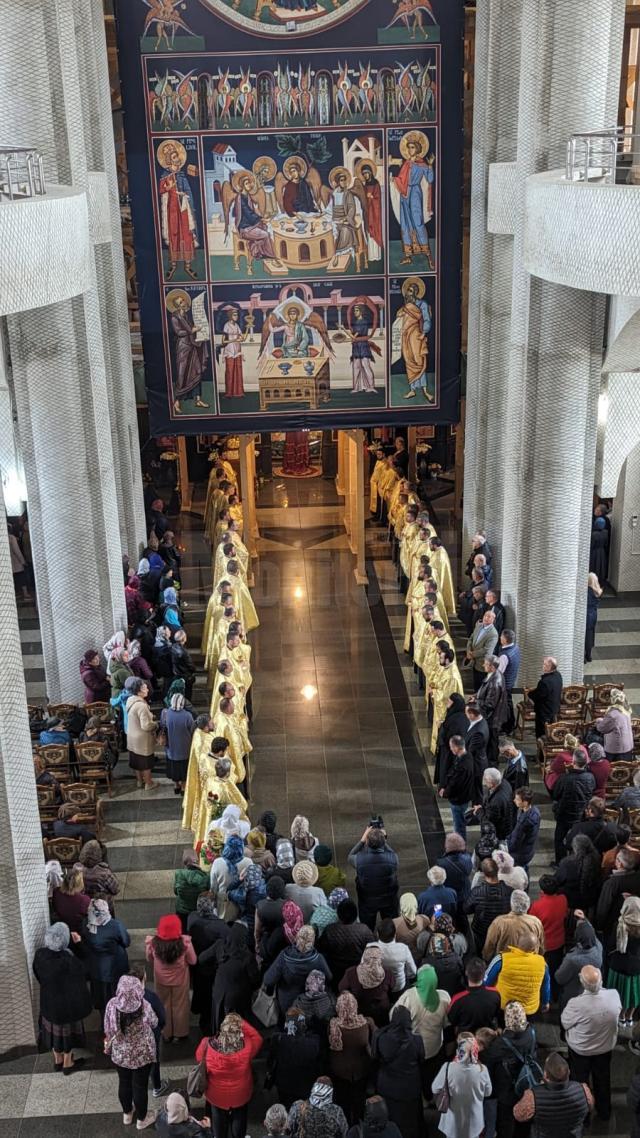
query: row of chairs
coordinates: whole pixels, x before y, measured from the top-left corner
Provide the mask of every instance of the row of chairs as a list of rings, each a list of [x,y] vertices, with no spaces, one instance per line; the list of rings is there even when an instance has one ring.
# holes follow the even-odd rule
[[[111,771],[106,758],[106,744],[101,742],[74,743],[72,758],[69,744],[50,744],[34,746],[34,751],[44,759],[46,767],[61,784],[76,781],[80,783],[96,784],[105,787],[110,798],[112,794],[112,784]]]
[[[568,732],[580,740],[584,739],[591,724],[582,722],[567,720],[562,720],[554,723],[546,724],[545,729],[545,734],[537,743],[539,760],[543,770],[543,775],[547,772],[554,758],[561,752],[566,750],[565,739]],[[611,784],[616,779],[620,780],[619,785],[629,785],[634,771],[640,764],[640,760],[636,763],[632,762],[618,761],[613,764],[610,779]],[[634,750],[640,752],[640,719],[632,719],[632,725],[634,741]],[[629,769],[631,773],[627,780],[626,775]]]
[[[570,685],[563,688],[561,696],[560,721],[575,724],[583,724],[588,720],[593,721],[604,714],[609,706],[612,688],[624,689],[624,683],[618,683]],[[535,710],[530,698],[531,688],[523,688],[523,698],[517,706],[515,734],[522,740],[527,726],[535,724]],[[589,699],[589,691],[593,693]]]
[[[54,860],[58,860],[63,868],[67,868],[73,866],[78,860],[82,846],[82,842],[80,838],[62,837],[53,837],[49,838],[44,838],[43,842],[45,861]]]
[[[102,801],[98,796],[98,791],[95,783],[78,782],[61,785],[61,791],[63,803],[69,802],[78,806],[78,819],[99,836],[103,827],[103,806]],[[59,807],[55,800],[56,796],[55,787],[45,786],[36,786],[40,820],[44,830],[51,834],[53,823],[57,818]]]

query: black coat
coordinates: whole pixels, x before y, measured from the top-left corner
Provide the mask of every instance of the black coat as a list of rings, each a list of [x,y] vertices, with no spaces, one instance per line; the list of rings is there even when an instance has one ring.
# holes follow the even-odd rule
[[[588,818],[583,821],[577,822],[571,829],[565,839],[565,845],[568,850],[574,837],[580,834],[588,836],[599,853],[603,853],[614,848],[617,843],[614,825],[603,818]]]
[[[535,689],[529,693],[535,709],[535,726],[536,738],[544,735],[545,724],[557,721],[559,716],[563,683],[561,673],[557,671],[542,674]]]
[[[439,786],[445,784],[449,765],[453,760],[453,755],[449,746],[450,739],[457,735],[464,739],[468,726],[468,722],[464,710],[464,698],[456,692],[452,698],[452,707],[448,709],[438,731],[435,770],[434,775],[434,783]]]
[[[455,756],[454,764],[450,765],[444,789],[446,798],[454,805],[463,805],[473,800],[475,781],[473,763],[470,755],[466,752],[461,755]]]
[[[616,924],[624,901],[623,893],[629,893],[635,896],[640,895],[640,870],[634,870],[627,873],[613,874],[604,881],[597,904],[594,922],[597,931],[607,931]]]
[[[497,788],[483,798],[480,820],[490,821],[494,825],[499,840],[503,841],[508,837],[511,831],[513,822],[513,793],[510,783],[503,779]]]
[[[528,1024],[524,1031],[520,1032],[507,1031],[492,1041],[482,1055],[482,1061],[487,1066],[492,1084],[492,1096],[500,1103],[513,1107],[518,1099],[514,1086],[522,1065],[508,1045],[507,1038],[520,1055],[536,1058],[536,1041],[534,1031]]]
[[[474,801],[479,801],[482,794],[482,776],[488,764],[487,747],[490,735],[490,730],[486,721],[483,717],[472,728],[468,720],[468,728],[465,738],[465,744],[468,753],[472,758],[474,774]]]
[[[174,643],[171,646],[171,653],[173,676],[184,679],[187,682],[194,680],[196,673],[196,669],[190,654],[182,645]]]
[[[581,820],[587,803],[594,794],[596,785],[594,776],[587,769],[581,770],[570,767],[557,781],[552,789],[553,807],[554,815],[557,821],[570,826]]]
[[[33,962],[33,972],[40,986],[40,1015],[52,1023],[58,1025],[78,1022],[89,1015],[92,1009],[92,998],[87,986],[83,964],[72,952],[66,950],[56,951],[44,947],[36,951]]]
[[[323,1062],[325,1051],[324,1039],[313,1031],[291,1037],[284,1032],[279,1032],[272,1038],[267,1066],[268,1078],[276,1087],[279,1100],[288,1110],[296,1099],[307,1100],[319,1072],[324,1069]]]
[[[477,693],[477,703],[490,729],[494,731],[499,731],[508,718],[508,705],[506,689],[503,676],[498,671],[488,674]]]

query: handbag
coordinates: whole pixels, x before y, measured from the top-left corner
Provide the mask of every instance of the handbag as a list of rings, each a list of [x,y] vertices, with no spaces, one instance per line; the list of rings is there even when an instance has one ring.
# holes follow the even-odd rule
[[[447,1063],[445,1070],[445,1080],[444,1085],[434,1096],[434,1100],[436,1108],[442,1114],[448,1112],[450,1105],[450,1091],[448,1081],[448,1071],[449,1063]]]
[[[205,1057],[188,1072],[186,1083],[186,1088],[189,1098],[203,1098],[205,1093],[207,1082],[206,1051]]]
[[[264,987],[261,987],[253,998],[252,1005],[252,1011],[255,1017],[266,1029],[274,1026],[278,1023],[279,1011],[275,995],[269,995],[266,991]]]

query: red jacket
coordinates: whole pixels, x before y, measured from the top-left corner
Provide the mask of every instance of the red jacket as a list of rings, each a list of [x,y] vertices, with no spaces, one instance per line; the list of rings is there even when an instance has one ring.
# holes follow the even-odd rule
[[[545,950],[551,951],[562,947],[565,943],[565,922],[568,911],[567,899],[564,894],[551,895],[543,894],[530,906],[529,915],[538,917],[543,925],[545,937]]]
[[[244,1106],[251,1099],[253,1091],[253,1077],[251,1063],[263,1045],[263,1039],[259,1032],[243,1020],[243,1026],[245,1045],[240,1051],[228,1054],[220,1052],[209,1046],[209,1038],[202,1039],[196,1051],[196,1060],[200,1063],[206,1051],[207,1082],[205,1097],[208,1102],[222,1109],[230,1109]]]

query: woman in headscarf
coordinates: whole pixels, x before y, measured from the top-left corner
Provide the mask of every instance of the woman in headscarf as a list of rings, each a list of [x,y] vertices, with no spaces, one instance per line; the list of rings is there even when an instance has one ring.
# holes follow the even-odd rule
[[[311,915],[309,922],[314,929],[318,940],[329,925],[337,923],[338,919],[336,911],[332,906],[323,904],[314,909]]]
[[[45,877],[47,888],[48,901],[52,900],[54,890],[58,889],[64,880],[64,872],[60,862],[56,859],[51,859],[45,863]]]
[[[276,861],[276,866],[266,872],[267,877],[274,875],[279,876],[283,881],[285,885],[293,883],[292,869],[295,864],[295,855],[292,842],[288,839],[284,838],[279,838],[276,843],[275,855]]]
[[[601,857],[590,838],[585,834],[574,835],[571,844],[570,853],[560,861],[556,874],[558,889],[565,894],[570,909],[588,910],[594,905],[599,893],[601,882]]]
[[[472,1034],[464,1032],[458,1036],[456,1053],[453,1062],[444,1063],[433,1082],[432,1089],[434,1095],[447,1085],[449,1092],[450,1105],[446,1113],[441,1114],[438,1128],[449,1138],[479,1138],[484,1129],[483,1101],[491,1094],[492,1088],[491,1080],[487,1067],[480,1063],[478,1055],[478,1043]]]
[[[306,1099],[310,1092],[318,1072],[322,1067],[324,1041],[318,1034],[308,1031],[306,1017],[297,1005],[289,1008],[285,1016],[283,1031],[276,1032],[270,1042],[266,1086],[275,1086],[279,1100],[288,1110],[295,1100],[301,1098]]]
[[[424,956],[420,962],[424,965],[430,965],[435,971],[437,979],[437,987],[452,997],[466,988],[465,974],[462,956],[455,951],[453,944],[452,937],[445,932],[433,930],[425,946]]]
[[[177,593],[175,588],[171,587],[164,590],[162,602],[159,610],[158,617],[162,623],[169,627],[174,635],[178,630],[182,628],[178,603]]]
[[[429,947],[431,939],[434,935],[441,934],[447,938],[453,950],[462,961],[468,952],[468,942],[466,937],[456,929],[452,919],[447,913],[442,913],[431,918],[430,928],[419,935],[417,943],[417,949],[420,963],[429,953]]]
[[[158,681],[162,680],[162,684],[166,697],[173,678],[173,669],[171,649],[171,630],[166,624],[160,624],[156,631],[155,640],[152,651],[152,664],[154,673]]]
[[[296,862],[302,860],[308,860],[312,855],[311,851],[319,844],[318,839],[311,834],[309,820],[304,816],[296,814],[291,825],[291,839],[295,855]]]
[[[326,1033],[326,1028],[336,1009],[336,1001],[334,995],[326,989],[326,977],[320,970],[314,970],[306,976],[304,993],[297,998],[296,1005],[301,1010],[305,1017],[308,1029],[315,1031],[324,1038]]]
[[[123,646],[118,646],[111,652],[107,667],[107,671],[111,687],[111,697],[115,699],[124,689],[126,680],[133,677],[133,673],[128,664],[129,657],[127,648]]]
[[[373,1020],[360,1014],[355,996],[346,990],[339,995],[336,1005],[336,1015],[329,1024],[329,1070],[334,1083],[334,1098],[342,1108],[351,1125],[362,1117],[368,1077],[371,1067],[371,1041],[375,1027]]]
[[[210,876],[210,884],[211,892],[215,895],[218,914],[222,919],[228,922],[235,920],[239,914],[239,909],[236,903],[230,898],[230,892],[240,884],[240,874],[246,870],[252,864],[249,858],[245,856],[243,840],[236,834],[232,834],[226,841],[220,857],[216,858],[211,867]],[[219,820],[220,828],[224,830],[223,820],[224,816]]]
[[[611,762],[622,760],[632,761],[634,752],[633,732],[631,718],[632,712],[627,699],[623,691],[612,687],[610,697],[611,703],[604,716],[595,720],[595,729],[602,734],[606,757]]]
[[[254,936],[257,954],[266,966],[273,962],[280,951],[289,943],[284,933],[284,917],[283,913],[286,902],[285,897],[285,886],[283,880],[277,875],[268,878],[266,885],[266,895],[257,903],[254,922]]]
[[[321,970],[327,979],[331,980],[331,973],[325,959],[315,947],[315,934],[312,926],[302,925],[295,936],[295,941],[280,952],[265,974],[263,980],[265,987],[272,990],[275,986],[279,1007],[283,1013],[294,1004],[305,988],[307,974],[314,970]],[[285,935],[291,936],[293,927],[290,923],[290,912],[285,904],[283,908]],[[295,913],[295,925],[299,916]]]
[[[84,844],[79,854],[78,861],[83,868],[83,875],[85,892],[92,897],[101,894],[116,896],[120,890],[120,883],[108,864],[106,857],[106,851],[100,842],[95,839]]]
[[[133,674],[139,678],[144,679],[151,689],[154,684],[154,679],[153,672],[142,653],[140,641],[137,639],[131,639],[128,650],[129,652],[129,667]]]
[[[154,1032],[158,1022],[156,1014],[144,996],[144,988],[140,980],[130,974],[119,979],[116,993],[107,1005],[104,1021],[105,1040],[104,1048],[117,1070],[119,1083],[118,1095],[123,1112],[123,1125],[130,1125],[133,1120],[134,1107],[138,1117],[137,1129],[147,1128],[154,1123],[157,1114],[148,1111],[148,1087],[149,1075],[156,1058],[156,1043]]]
[[[242,919],[247,928],[247,941],[251,950],[255,950],[254,930],[255,926],[255,914],[258,903],[266,898],[266,887],[263,874],[259,867],[251,862],[247,869],[242,872],[238,886],[230,891],[230,898],[237,904],[242,915]]]
[[[175,871],[173,892],[176,897],[176,913],[180,919],[183,933],[188,933],[188,916],[196,911],[198,898],[203,893],[208,892],[209,882],[209,874],[200,868],[197,855],[193,849],[188,849],[183,852],[182,859],[182,866]]]
[[[107,667],[114,651],[127,645],[127,637],[124,631],[118,631],[111,637],[103,647],[103,653],[107,665]]]
[[[528,887],[528,876],[525,870],[520,866],[515,866],[514,858],[506,851],[501,849],[496,849],[493,853],[493,858],[498,867],[498,880],[504,882],[510,889],[517,890],[526,891]]]
[[[84,687],[84,698],[86,704],[101,701],[108,702],[111,696],[111,685],[105,669],[101,663],[99,652],[94,647],[84,653],[79,666],[80,674]]]
[[[150,560],[146,557],[142,557],[139,561],[136,573],[139,581],[138,589],[143,600],[154,606],[158,604],[159,587],[159,583],[162,572],[162,568],[157,568],[151,569]]]
[[[468,726],[468,721],[465,714],[465,697],[456,692],[448,697],[446,714],[438,730],[436,749],[436,759],[434,775],[434,785],[439,786],[444,786],[447,780],[448,769],[453,757],[449,744],[451,738],[455,736],[465,737]]]
[[[609,530],[605,516],[595,516],[591,536],[589,565],[590,575],[594,575],[603,582],[607,580],[609,553]]]
[[[261,869],[266,876],[268,870],[273,869],[277,863],[275,857],[267,847],[267,837],[265,831],[260,827],[253,827],[248,833],[245,842],[246,849],[248,854],[256,865]]]
[[[45,931],[44,946],[36,951],[33,961],[33,972],[40,986],[40,1002],[39,1025],[40,1041],[42,1048],[53,1051],[54,1069],[70,1076],[76,1065],[81,1066],[84,1060],[74,1060],[73,1048],[84,1048],[86,1043],[83,1019],[91,1013],[92,1002],[87,987],[82,962],[69,950],[70,934],[67,924],[57,922]]]
[[[112,917],[107,900],[94,898],[89,907],[81,935],[81,942],[77,947],[85,961],[93,999],[93,1006],[103,1014],[109,1000],[114,996],[119,979],[130,969],[127,950],[130,944],[130,934],[122,922]]]
[[[257,824],[265,833],[266,837],[266,847],[273,855],[275,860],[276,848],[277,842],[282,836],[276,832],[277,821],[277,817],[274,811],[270,810],[264,810],[258,819]]]
[[[186,699],[190,701],[192,697],[193,688],[196,678],[196,667],[187,648],[187,633],[182,629],[178,629],[174,635],[172,647],[172,665],[174,677],[181,678],[185,681],[185,691]],[[168,592],[175,592],[175,590],[165,590],[165,597]]]
[[[200,965],[200,956],[226,936],[230,927],[218,917],[215,904],[215,899],[209,891],[198,895],[195,912],[190,913],[187,919],[187,932],[191,937],[193,948],[198,958],[196,965],[192,969],[192,990],[191,1011],[199,1016],[200,1028],[203,1034],[209,1034],[211,1030],[211,1014],[213,970]]]
[[[625,899],[620,912],[615,933],[615,949],[609,954],[606,986],[618,990],[622,1005],[622,1021],[627,1025],[633,1024],[635,1011],[640,1005],[640,897],[630,896]]]
[[[597,576],[593,571],[588,574],[587,589],[586,623],[585,642],[585,662],[591,662],[595,639],[596,628],[598,616],[598,609],[603,590]]]
[[[423,1138],[424,1124],[422,1101],[422,1067],[425,1055],[422,1037],[413,1031],[410,1010],[398,1003],[394,1008],[388,1025],[375,1032],[372,1042],[372,1058],[377,1062],[376,1091],[384,1097],[391,1120],[395,1122],[404,1138]]]
[[[198,964],[204,973],[214,977],[212,986],[211,1007],[211,1019],[213,1030],[217,1030],[227,1013],[235,1011],[244,1016],[250,1015],[252,997],[260,982],[260,975],[254,953],[249,949],[247,930],[244,924],[239,922],[229,927],[225,936],[219,939],[199,957]]]
[[[497,1100],[497,1134],[501,1136],[514,1134],[513,1107],[520,1097],[515,1090],[515,1083],[525,1059],[537,1061],[537,1048],[535,1032],[528,1022],[524,1006],[516,1000],[508,1002],[504,1010],[505,1027],[503,1032],[495,1038],[483,1052],[483,1061],[487,1067],[492,1085],[491,1097]]]
[[[327,897],[334,888],[344,888],[346,884],[346,875],[342,870],[333,864],[333,851],[329,846],[319,844],[313,849],[312,857],[318,869],[318,877],[317,881],[318,887],[322,889]]]
[[[348,1128],[347,1120],[342,1109],[333,1099],[333,1087],[331,1079],[327,1076],[319,1076],[313,1084],[308,1100],[296,1099],[289,1113],[287,1131],[289,1138],[345,1138]]]
[[[365,1105],[363,1122],[356,1122],[348,1132],[347,1138],[402,1138],[400,1131],[395,1123],[390,1120],[386,1104],[381,1095],[375,1095],[368,1098]]]
[[[349,991],[355,996],[359,1011],[362,1015],[371,1017],[377,1026],[387,1024],[394,982],[393,972],[383,966],[381,949],[376,945],[369,945],[364,949],[360,963],[347,969],[339,985],[340,992]]]
[[[429,928],[429,919],[425,916],[418,913],[418,904],[416,896],[412,893],[405,893],[400,896],[400,916],[393,919],[396,932],[396,941],[409,947],[415,962],[419,962],[420,956],[417,949],[417,941],[420,933]]]
[[[209,1119],[199,1120],[190,1115],[188,1106],[183,1095],[178,1092],[174,1092],[167,1097],[165,1106],[156,1119],[156,1132],[163,1138],[202,1138],[202,1129],[209,1130]]]
[[[166,734],[166,753],[167,777],[174,782],[174,794],[179,795],[184,794],[191,745],[195,722],[193,714],[185,708],[185,696],[177,693],[172,696],[170,706],[161,710],[160,723]]]
[[[418,970],[415,987],[409,989],[400,996],[396,1006],[404,1007],[410,1016],[412,1029],[419,1034],[423,1043],[425,1063],[424,1072],[426,1096],[430,1098],[430,1083],[440,1066],[443,1043],[443,1034],[447,1012],[452,998],[444,988],[439,987],[438,975],[432,964],[424,964]]]
[[[282,1104],[276,1103],[269,1107],[266,1112],[263,1124],[266,1134],[266,1138],[282,1138],[287,1131],[288,1119],[288,1113]]]
[[[261,1035],[237,1013],[230,1013],[225,1016],[217,1034],[210,1038],[203,1038],[198,1046],[195,1057],[197,1062],[205,1061],[207,1076],[205,1095],[212,1123],[214,1138],[226,1138],[229,1131],[234,1138],[239,1138],[247,1132],[248,1105],[253,1093],[252,1061],[261,1049],[263,1042]]]
[[[327,899],[330,907],[337,911],[339,905],[344,901],[349,899],[349,894],[345,887],[337,887],[332,890]]]
[[[575,914],[578,918],[575,933],[574,945],[566,954],[560,966],[555,973],[555,979],[559,992],[558,1000],[560,1013],[570,999],[581,994],[583,989],[579,979],[580,970],[585,966],[590,965],[598,968],[602,968],[603,956],[602,945],[596,936],[595,929],[580,910]]]

